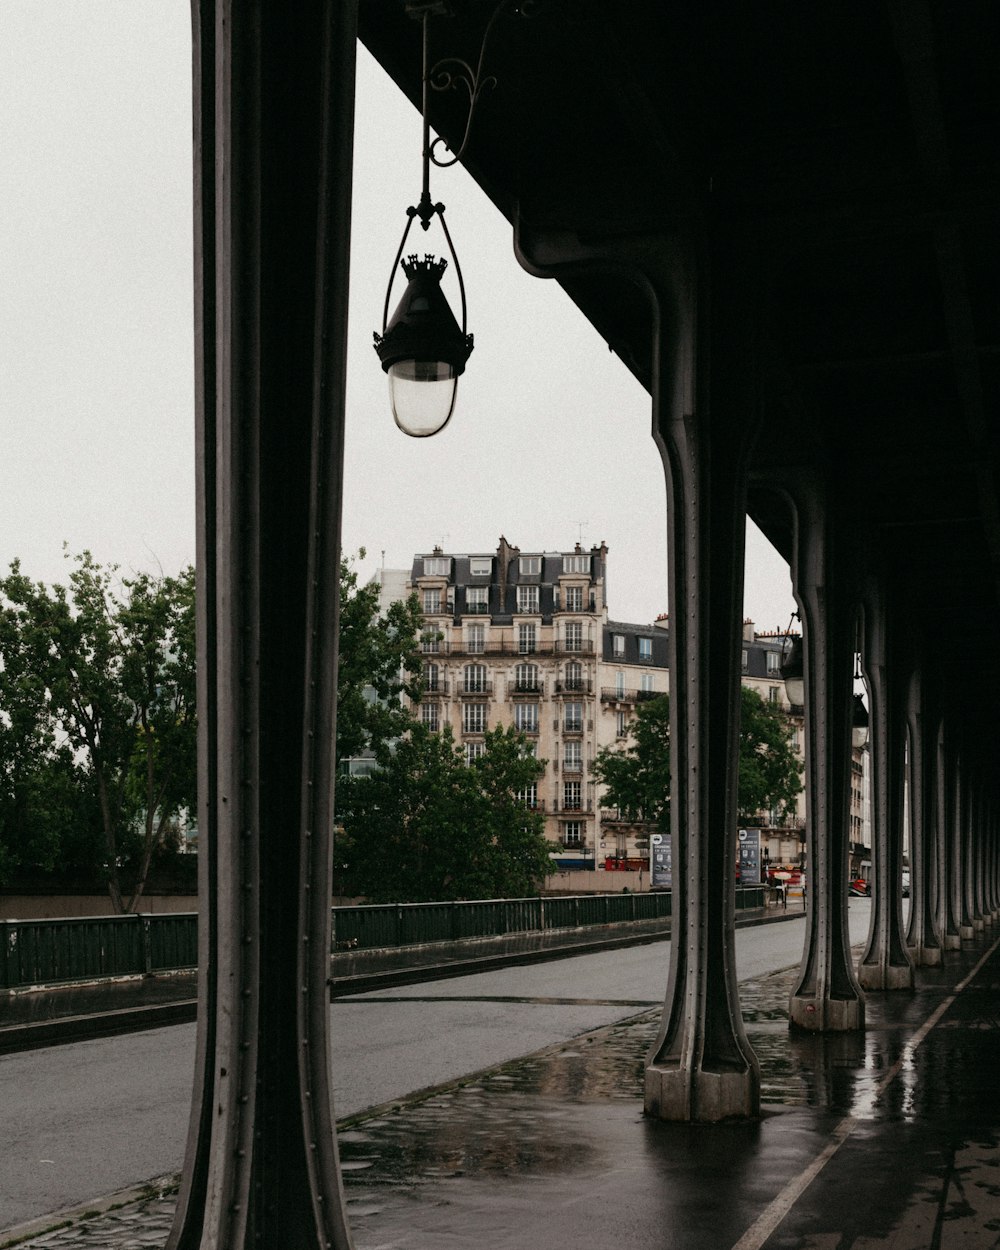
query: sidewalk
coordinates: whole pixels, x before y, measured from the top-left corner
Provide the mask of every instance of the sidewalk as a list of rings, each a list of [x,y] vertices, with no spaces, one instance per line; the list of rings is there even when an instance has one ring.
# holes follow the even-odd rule
[[[490,1072],[341,1122],[340,1143],[349,1213],[358,1250],[435,1250],[443,1245],[491,1250],[664,1250],[840,1250],[995,1247],[1000,1226],[1000,1027],[995,999],[1000,973],[996,931],[950,955],[944,968],[920,970],[915,993],[869,994],[864,1035],[825,1037],[789,1033],[786,1008],[794,972],[777,973],[740,987],[750,1039],[761,1061],[764,1114],[759,1122],[703,1127],[651,1123],[641,1115],[642,1060],[660,1013],[653,1010]],[[125,1249],[163,1245],[173,1209],[170,1177],[151,1189],[117,1195],[118,1210],[96,1203],[69,1216],[19,1230],[23,1247]]]

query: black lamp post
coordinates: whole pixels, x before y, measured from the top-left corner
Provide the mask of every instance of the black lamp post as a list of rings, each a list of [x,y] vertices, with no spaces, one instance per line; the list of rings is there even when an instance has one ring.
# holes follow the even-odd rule
[[[432,158],[427,106],[428,96],[427,33],[428,7],[418,10],[423,24],[422,77],[423,147],[423,186],[419,205],[407,208],[407,223],[392,267],[383,310],[383,330],[374,334],[375,348],[389,380],[392,411],[397,425],[403,432],[414,437],[427,437],[440,431],[448,423],[454,410],[458,380],[473,349],[473,335],[466,332],[466,300],[460,265],[444,217],[445,205],[431,202],[429,190],[429,165]],[[388,311],[393,281],[414,219],[418,216],[425,232],[435,216],[439,218],[456,270],[461,297],[461,326],[439,285],[448,261],[426,253],[422,259],[413,253],[401,262],[408,285],[390,321]]]

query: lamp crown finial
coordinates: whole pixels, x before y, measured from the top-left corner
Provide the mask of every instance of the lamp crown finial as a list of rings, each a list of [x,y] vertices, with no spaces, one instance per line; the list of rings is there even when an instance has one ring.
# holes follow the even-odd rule
[[[437,258],[433,255],[428,253],[422,259],[416,254],[410,254],[401,264],[405,275],[408,281],[413,279],[419,273],[425,273],[436,276],[439,281],[449,263],[445,257]]]

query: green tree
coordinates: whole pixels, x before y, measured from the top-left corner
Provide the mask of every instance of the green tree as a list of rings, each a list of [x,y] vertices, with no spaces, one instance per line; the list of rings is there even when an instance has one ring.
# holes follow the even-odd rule
[[[195,804],[196,740],[194,681],[194,575],[190,568],[176,578],[141,575],[119,580],[115,568],[98,566],[86,551],[77,557],[66,587],[31,582],[15,562],[0,583],[0,724],[0,776],[3,780],[0,835],[8,859],[27,869],[64,864],[63,847],[102,844],[97,858],[115,911],[132,910],[145,887],[151,861],[178,810]],[[132,897],[126,906],[123,882],[127,870]]]
[[[412,721],[403,699],[419,697],[421,665],[417,636],[423,619],[416,596],[391,604],[383,615],[379,611],[379,588],[374,582],[360,587],[352,560],[343,559],[340,568],[340,613],[336,750],[336,759],[341,762],[367,749],[379,754],[384,745],[405,732]],[[366,552],[362,548],[358,556],[363,559]]]
[[[381,765],[368,777],[342,778],[337,808],[343,827],[335,842],[339,891],[374,901],[429,901],[522,896],[533,893],[552,866],[542,832],[544,817],[527,804],[527,791],[544,772],[544,766],[528,753],[526,739],[512,729],[498,729],[486,734],[484,754],[469,767],[448,726],[438,734],[413,721],[407,734],[382,755]]]
[[[607,787],[605,802],[620,809],[627,819],[646,822],[663,832],[669,831],[669,787],[670,765],[669,696],[662,695],[639,705],[627,747],[605,748],[596,756],[593,772],[598,781]],[[766,702],[751,688],[743,686],[741,690],[741,717],[739,743],[738,817],[743,819],[763,811],[779,810],[788,816],[794,809],[795,799],[802,789],[800,762],[792,748],[790,723],[779,707]]]

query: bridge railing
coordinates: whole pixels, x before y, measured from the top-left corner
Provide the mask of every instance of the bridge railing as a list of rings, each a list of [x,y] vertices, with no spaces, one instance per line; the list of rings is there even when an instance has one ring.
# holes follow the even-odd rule
[[[197,964],[197,917],[195,913],[148,916],[134,915],[54,920],[0,920],[0,990],[194,969]],[[332,950],[392,948],[428,943],[665,919],[671,915],[671,893],[658,892],[407,904],[365,905],[333,908]],[[737,912],[764,908],[764,886],[736,887]]]

